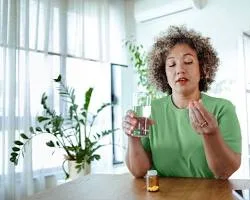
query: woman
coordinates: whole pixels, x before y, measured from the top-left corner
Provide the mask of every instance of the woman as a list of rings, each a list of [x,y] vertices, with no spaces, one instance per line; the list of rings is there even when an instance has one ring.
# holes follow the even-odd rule
[[[218,178],[225,179],[229,177],[239,168],[241,161],[241,137],[239,124],[233,104],[226,99],[212,97],[202,93],[207,91],[210,85],[214,80],[218,65],[218,58],[208,39],[203,37],[198,33],[192,30],[188,30],[184,27],[179,27],[171,26],[166,33],[160,36],[156,41],[149,55],[149,75],[152,82],[158,89],[170,95],[153,101],[151,106],[152,111],[151,118],[148,125],[152,125],[150,136],[146,138],[133,137],[133,131],[136,127],[138,123],[137,117],[132,111],[128,111],[123,122],[123,130],[128,136],[128,148],[126,158],[126,162],[129,170],[136,177],[143,177],[149,169],[155,168],[161,176]]]

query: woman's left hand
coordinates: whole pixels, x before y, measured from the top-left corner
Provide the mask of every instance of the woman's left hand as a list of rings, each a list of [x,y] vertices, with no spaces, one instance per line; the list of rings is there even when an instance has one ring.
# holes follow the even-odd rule
[[[213,135],[217,133],[218,133],[219,129],[217,121],[213,115],[207,111],[200,101],[191,101],[189,104],[189,116],[191,124],[193,128],[197,133],[202,134]]]

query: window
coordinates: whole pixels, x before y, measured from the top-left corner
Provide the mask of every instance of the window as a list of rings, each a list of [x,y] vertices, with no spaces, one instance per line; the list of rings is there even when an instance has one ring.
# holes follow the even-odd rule
[[[16,169],[8,162],[11,145],[17,137],[18,133],[23,132],[27,133],[30,125],[35,125],[35,118],[41,111],[40,99],[43,92],[48,93],[50,105],[57,111],[63,111],[63,105],[57,94],[56,86],[52,79],[60,73],[65,78],[68,85],[76,88],[77,102],[83,102],[84,93],[88,87],[94,86],[93,99],[90,106],[93,111],[104,102],[110,102],[111,93],[109,55],[111,55],[111,44],[109,38],[112,33],[112,44],[116,44],[114,50],[116,59],[122,59],[122,48],[121,41],[125,35],[124,15],[125,11],[124,2],[91,0],[28,0],[12,1],[0,0],[0,118],[0,159],[0,199],[8,199],[25,198],[32,190],[32,179],[39,180],[38,184],[43,185],[44,176],[61,170],[62,153],[51,149],[45,146],[45,141],[49,138],[42,136],[32,141],[33,149],[27,147],[24,161]],[[102,157],[97,166],[106,169],[107,163],[112,163],[111,139],[102,142],[109,143],[109,149],[102,150]],[[96,129],[100,126],[103,128],[107,126],[111,127],[111,108],[107,108],[98,119]],[[116,16],[112,17],[111,9],[116,11]],[[19,183],[23,187],[14,187]],[[104,157],[104,153],[111,156]]]
[[[124,156],[125,152],[125,140],[123,131],[121,129],[123,112],[122,111],[122,107],[123,101],[122,97],[125,95],[122,86],[122,75],[127,72],[126,71],[128,66],[124,65],[116,64],[112,63],[111,66],[111,96],[112,102],[114,105],[112,107],[112,128],[115,129],[120,129],[115,133],[113,133],[112,137],[113,145],[112,143],[113,158],[113,162],[114,164],[118,164],[123,163]]]
[[[60,74],[65,78],[68,85],[74,87],[76,91],[77,103],[82,104],[84,100],[84,94],[88,87],[94,87],[94,93],[91,110],[95,110],[105,102],[110,102],[110,71],[109,66],[102,60],[106,59],[103,52],[107,47],[106,40],[100,40],[107,36],[105,30],[108,30],[108,23],[101,23],[108,17],[108,2],[76,0],[71,3],[67,1],[49,1],[45,0],[15,1],[11,2],[0,0],[0,25],[1,29],[0,34],[0,123],[0,140],[1,144],[6,144],[18,136],[20,132],[28,132],[28,125],[35,125],[35,117],[41,112],[42,108],[40,102],[44,91],[49,97],[49,102],[52,108],[58,111],[62,111],[57,89],[53,79]],[[44,135],[33,140],[32,165],[34,171],[38,171],[42,169],[49,169],[61,167],[62,159],[61,152],[53,151],[44,144],[49,138]],[[111,112],[108,108],[99,119],[98,124],[111,127]],[[0,155],[2,159],[8,158],[8,146],[3,146],[0,151]],[[4,168],[8,165],[3,160],[0,165],[0,174],[4,173]],[[23,172],[22,164],[17,168],[17,172]]]
[[[246,98],[247,116],[247,125],[248,143],[248,147],[250,151],[250,57],[249,59],[250,51],[250,35],[246,33],[243,34],[244,50],[244,57],[245,75],[245,82],[246,94]],[[250,153],[248,153],[249,163],[249,167],[250,165]]]

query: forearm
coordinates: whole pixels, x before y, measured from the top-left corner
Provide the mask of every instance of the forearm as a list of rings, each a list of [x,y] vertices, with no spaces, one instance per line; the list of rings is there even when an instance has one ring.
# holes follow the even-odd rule
[[[216,177],[224,179],[226,179],[229,177],[239,168],[241,160],[240,158],[240,154],[238,154],[231,150],[228,146],[224,141],[219,131],[218,131],[214,134],[206,135],[202,135],[205,153],[208,164],[210,169]]]
[[[135,138],[129,137],[128,140],[128,148],[126,156],[126,163],[128,168],[133,175],[138,178],[141,177],[142,177],[146,174],[147,170],[151,168],[151,158],[145,151],[141,143],[140,138]]]

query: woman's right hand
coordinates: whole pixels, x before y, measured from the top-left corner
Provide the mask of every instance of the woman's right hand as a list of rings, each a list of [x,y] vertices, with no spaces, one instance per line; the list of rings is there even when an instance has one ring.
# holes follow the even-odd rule
[[[136,115],[135,112],[132,111],[132,110],[128,110],[123,120],[122,127],[124,132],[129,136],[133,136],[134,129],[135,130],[138,126],[139,119]],[[154,122],[154,121],[150,119],[148,119],[147,122],[147,127],[155,123]]]
[[[126,163],[129,170],[135,177],[139,178],[144,177],[147,172],[147,170],[151,168],[152,164],[151,155],[150,153],[145,151],[142,145],[140,138],[133,135],[134,131],[138,126],[139,122],[139,117],[135,115],[137,114],[129,109],[126,114],[123,120],[122,127],[124,132],[129,136],[128,139],[128,144],[126,156]],[[147,126],[152,125],[153,121],[149,118],[147,121]]]

